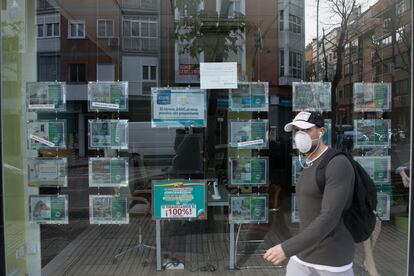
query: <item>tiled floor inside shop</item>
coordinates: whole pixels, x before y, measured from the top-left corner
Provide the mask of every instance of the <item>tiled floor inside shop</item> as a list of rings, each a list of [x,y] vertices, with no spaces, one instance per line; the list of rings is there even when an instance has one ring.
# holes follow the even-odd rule
[[[237,256],[239,269],[229,271],[229,243],[228,226],[223,216],[216,215],[216,219],[202,222],[166,221],[161,223],[162,235],[162,257],[164,262],[172,261],[185,263],[185,269],[156,272],[156,259],[155,250],[146,248],[129,252],[114,262],[114,256],[121,251],[130,248],[139,243],[138,226],[141,225],[143,230],[143,243],[155,246],[155,221],[148,217],[144,218],[132,217],[129,225],[90,225],[61,251],[43,269],[43,275],[149,275],[156,273],[166,275],[285,275],[285,268],[260,268],[256,267],[270,265],[263,261],[261,256],[263,251],[286,237],[286,231],[293,230],[280,224],[282,212],[270,217],[270,223],[266,225],[259,225],[243,226],[239,236],[238,251],[254,251],[260,254],[254,255]],[[383,221],[381,233],[374,251],[374,255],[380,275],[393,276],[405,275],[407,241],[406,236],[389,223]],[[354,267],[355,275],[369,275],[361,266],[364,254],[362,246],[358,244]],[[263,239],[263,243],[246,245],[242,240]],[[51,243],[50,250],[54,249]]]

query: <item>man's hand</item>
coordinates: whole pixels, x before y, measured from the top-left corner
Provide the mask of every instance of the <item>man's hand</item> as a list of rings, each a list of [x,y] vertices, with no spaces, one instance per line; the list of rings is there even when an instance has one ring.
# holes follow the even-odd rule
[[[274,265],[278,265],[286,259],[286,256],[280,244],[277,245],[267,250],[263,257],[266,260],[273,263]]]

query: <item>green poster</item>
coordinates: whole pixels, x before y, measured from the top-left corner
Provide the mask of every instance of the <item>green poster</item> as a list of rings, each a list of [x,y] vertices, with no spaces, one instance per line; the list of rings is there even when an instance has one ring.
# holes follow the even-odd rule
[[[128,111],[128,82],[115,82],[102,81],[98,82],[88,82],[88,89],[89,111]]]
[[[292,82],[292,111],[310,111],[327,112],[331,111],[331,82]]]
[[[268,195],[262,194],[243,194],[245,195],[230,196],[230,209],[229,222],[234,223],[268,223]]]
[[[58,186],[67,187],[67,175],[68,173],[67,158],[29,158],[28,161],[28,186]]]
[[[66,84],[62,82],[28,82],[26,86],[27,100],[27,107],[28,111],[43,112],[55,111],[58,112],[66,111]]]
[[[99,148],[120,149],[128,149],[128,120],[89,120],[90,137],[89,144],[90,148],[99,149]]]
[[[384,193],[380,192],[382,193],[377,193],[377,201],[376,212],[378,217],[382,220],[390,220],[390,194],[388,193]]]
[[[229,161],[229,165],[230,185],[266,185],[268,182],[268,158],[230,158]]]
[[[230,141],[230,146],[232,147],[248,149],[254,149],[267,148],[268,144],[268,120],[239,120],[237,121],[230,121],[229,133]]]
[[[354,105],[354,112],[387,112],[391,111],[391,83],[354,83],[354,91],[353,95]]]
[[[128,158],[89,158],[89,187],[115,187],[128,186]]]
[[[192,219],[203,220],[207,219],[206,184],[205,180],[152,180],[153,216],[154,219]]]
[[[391,129],[391,120],[387,119],[382,120],[380,119],[368,119],[366,120],[354,120],[354,128],[355,136],[354,147],[357,148],[372,148],[376,147],[391,148],[391,141],[390,137]]]
[[[30,218],[31,222],[35,222],[45,224],[68,224],[68,216],[67,212],[68,208],[67,195],[61,195],[57,196],[53,195],[39,195],[37,196],[30,196]]]
[[[53,120],[49,121],[29,121],[27,126],[28,136],[28,148],[33,150],[47,148],[66,148],[66,136],[65,129],[66,122],[63,120]]]
[[[250,111],[248,112],[257,111],[257,112],[264,111],[268,111],[268,89],[268,83],[262,82],[238,82],[238,88],[234,89],[230,89],[229,98],[229,109],[232,111]]]
[[[354,158],[365,170],[371,178],[376,184],[386,184],[391,183],[391,156],[359,156]]]
[[[101,195],[90,195],[90,224],[129,224],[128,203],[128,198],[125,196]]]

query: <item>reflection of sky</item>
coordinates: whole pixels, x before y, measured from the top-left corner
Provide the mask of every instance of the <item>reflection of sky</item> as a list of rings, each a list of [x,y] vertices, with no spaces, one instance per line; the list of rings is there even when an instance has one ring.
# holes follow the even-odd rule
[[[316,38],[317,31],[317,0],[305,0],[305,45],[309,44],[313,38]],[[319,26],[319,36],[322,37],[322,28],[325,28],[326,32],[336,26],[332,24],[336,24],[341,20],[336,16],[332,16],[332,13],[327,1],[320,0],[319,15],[320,19]],[[361,6],[363,12],[378,1],[376,0],[356,0],[357,4]],[[345,0],[348,2],[349,0]]]

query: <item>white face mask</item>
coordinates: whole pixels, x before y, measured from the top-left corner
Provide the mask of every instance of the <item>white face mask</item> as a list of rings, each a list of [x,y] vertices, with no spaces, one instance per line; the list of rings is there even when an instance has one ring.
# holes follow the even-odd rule
[[[297,131],[294,137],[294,141],[297,148],[300,152],[304,154],[310,152],[312,148],[312,142],[316,140],[318,140],[318,143],[313,150],[315,150],[319,144],[319,140],[322,135],[320,135],[318,139],[311,139],[310,135],[303,131]]]

